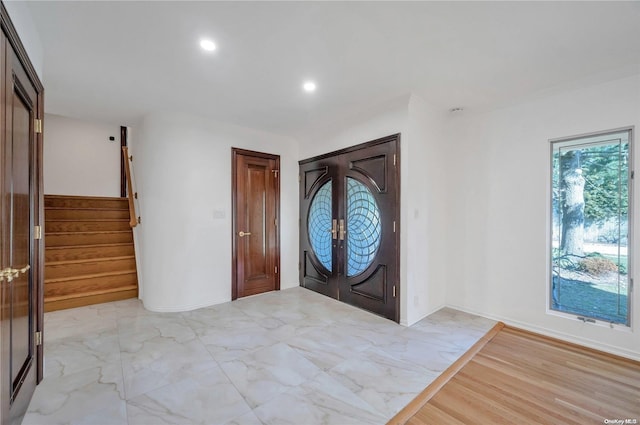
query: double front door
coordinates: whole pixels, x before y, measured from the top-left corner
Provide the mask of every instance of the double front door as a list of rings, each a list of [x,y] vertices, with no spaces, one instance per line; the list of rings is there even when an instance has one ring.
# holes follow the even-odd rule
[[[328,296],[370,311],[395,321],[399,321],[399,165],[398,159],[400,135],[393,135],[388,137],[310,159],[300,161],[300,285]]]

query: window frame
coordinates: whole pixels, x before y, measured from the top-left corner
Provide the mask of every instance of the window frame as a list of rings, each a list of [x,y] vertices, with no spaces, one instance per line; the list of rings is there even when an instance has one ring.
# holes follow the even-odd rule
[[[635,217],[634,200],[635,196],[634,181],[635,160],[634,143],[635,126],[627,126],[603,131],[591,132],[565,137],[549,139],[549,152],[548,163],[549,167],[547,191],[547,218],[548,222],[546,244],[547,273],[546,286],[546,313],[550,315],[580,321],[594,325],[624,331],[633,332],[633,327],[635,290],[634,285],[634,262],[635,248],[634,243]],[[628,161],[629,167],[627,175],[628,185],[628,209],[627,260],[627,273],[628,279],[627,302],[627,323],[615,323],[582,314],[566,312],[552,308],[553,298],[553,230],[553,190],[554,168],[553,164],[554,152],[554,146],[559,143],[568,143],[582,139],[609,135],[628,132],[629,157]],[[588,146],[589,142],[583,145]]]

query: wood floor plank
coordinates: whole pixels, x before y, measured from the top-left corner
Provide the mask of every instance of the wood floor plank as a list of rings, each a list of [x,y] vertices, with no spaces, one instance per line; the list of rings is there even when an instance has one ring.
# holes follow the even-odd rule
[[[440,423],[457,424],[565,424],[569,425],[602,424],[607,419],[615,418],[640,422],[640,362],[624,358],[511,327],[505,326],[493,334],[452,374],[443,379],[439,378],[419,395],[387,424],[427,425]]]

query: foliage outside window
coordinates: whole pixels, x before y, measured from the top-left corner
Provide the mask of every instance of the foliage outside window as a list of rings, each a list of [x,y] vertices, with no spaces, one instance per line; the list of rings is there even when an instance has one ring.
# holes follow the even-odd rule
[[[630,264],[631,252],[630,235],[631,129],[556,141],[552,141],[552,209],[550,309],[576,315],[583,320],[591,321],[596,320],[629,326],[630,308]]]

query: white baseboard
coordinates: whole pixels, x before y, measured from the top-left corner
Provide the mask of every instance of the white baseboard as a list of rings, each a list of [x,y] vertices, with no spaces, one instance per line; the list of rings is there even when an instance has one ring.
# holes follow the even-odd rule
[[[640,353],[618,347],[584,338],[580,338],[573,335],[519,321],[508,318],[503,316],[488,314],[459,306],[448,304],[447,307],[486,318],[491,320],[500,321],[508,325],[550,337],[573,343],[612,354],[638,361],[640,361]]]

